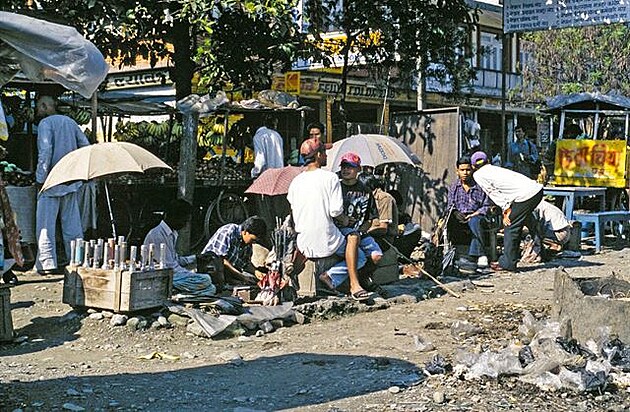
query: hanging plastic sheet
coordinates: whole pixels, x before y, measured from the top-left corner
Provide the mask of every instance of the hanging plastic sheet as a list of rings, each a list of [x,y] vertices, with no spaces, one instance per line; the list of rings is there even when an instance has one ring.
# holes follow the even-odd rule
[[[75,91],[87,98],[91,96],[105,78],[109,68],[100,51],[73,28],[9,12],[0,12],[0,64],[3,68],[0,72],[0,87],[10,81],[20,69],[25,76],[34,81],[50,80],[60,84],[70,90]]]

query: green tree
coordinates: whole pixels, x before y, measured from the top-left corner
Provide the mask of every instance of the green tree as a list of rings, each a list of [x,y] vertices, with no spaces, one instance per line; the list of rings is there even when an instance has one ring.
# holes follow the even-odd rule
[[[357,66],[370,68],[376,77],[383,79],[393,76],[400,82],[406,82],[419,73],[426,77],[431,77],[450,84],[456,92],[474,76],[469,64],[469,27],[476,19],[477,14],[467,4],[466,0],[357,0],[353,1],[333,0],[307,0],[305,10],[305,20],[309,32],[321,46],[319,53],[313,56],[313,60],[322,62],[326,65],[331,65],[335,53],[342,60],[341,107],[345,102],[348,71]],[[331,49],[322,39],[322,33],[337,32],[343,35],[336,37],[336,44]]]
[[[554,95],[578,92],[591,92],[598,91],[604,93],[616,92],[630,96],[630,31],[627,26],[620,24],[606,25],[543,31],[523,34],[523,49],[530,55],[529,62],[523,66],[523,98],[528,101],[541,102]]]
[[[39,10],[34,10],[26,6],[24,0],[10,0],[2,8],[6,10],[20,12],[74,26],[96,45],[103,54],[121,66],[132,66],[140,56],[154,65],[161,58],[169,58],[174,66],[170,76],[176,83],[178,99],[191,93],[191,86],[194,73],[198,71],[204,85],[211,90],[230,84],[234,87],[258,88],[268,86],[273,69],[286,66],[300,49],[302,39],[291,12],[294,0],[249,0],[245,1],[227,0],[212,1],[205,0],[38,0]]]

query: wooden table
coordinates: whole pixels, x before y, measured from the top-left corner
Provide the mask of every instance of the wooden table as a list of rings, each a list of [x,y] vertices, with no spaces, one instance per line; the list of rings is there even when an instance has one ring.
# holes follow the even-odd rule
[[[596,196],[600,198],[600,207],[598,211],[599,212],[605,211],[605,205],[606,187],[581,187],[563,186],[561,187],[544,187],[543,191],[545,196],[546,195],[565,197],[565,200],[563,204],[563,211],[566,217],[570,220],[574,220],[574,211],[576,200],[577,199],[584,197]]]

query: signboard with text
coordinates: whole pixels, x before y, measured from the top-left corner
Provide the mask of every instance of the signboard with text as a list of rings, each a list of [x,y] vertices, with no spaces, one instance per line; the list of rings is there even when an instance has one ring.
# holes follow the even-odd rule
[[[505,0],[503,5],[504,19],[504,32],[508,33],[543,30],[557,28],[574,27],[616,23],[624,23],[630,21],[630,1],[618,0]]]
[[[555,183],[560,185],[583,186],[596,186],[626,188],[627,152],[626,140],[572,140],[568,139],[557,141],[555,164],[554,169]]]

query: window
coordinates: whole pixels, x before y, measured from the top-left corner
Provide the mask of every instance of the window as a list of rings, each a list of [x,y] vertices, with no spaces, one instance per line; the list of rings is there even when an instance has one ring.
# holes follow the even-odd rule
[[[480,32],[480,68],[500,71],[502,66],[502,47],[501,36],[502,35],[488,32]]]

